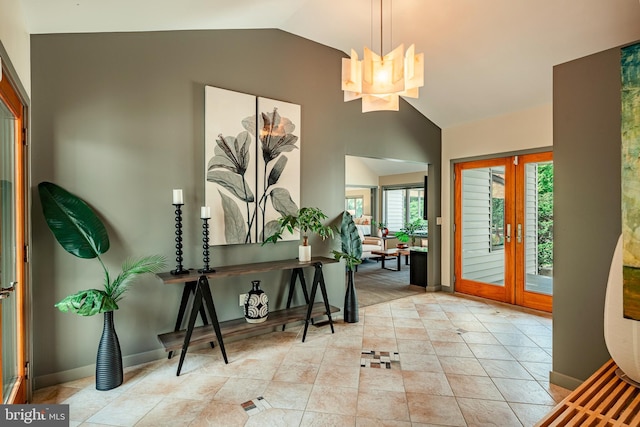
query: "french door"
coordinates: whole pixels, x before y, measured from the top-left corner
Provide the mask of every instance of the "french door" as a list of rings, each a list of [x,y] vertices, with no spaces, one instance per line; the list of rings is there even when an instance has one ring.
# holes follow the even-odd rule
[[[26,399],[26,349],[25,306],[26,302],[25,251],[25,177],[23,132],[24,124],[24,106],[17,93],[5,74],[0,82],[0,197],[2,204],[0,210],[0,340],[2,344],[2,351],[0,359],[0,375],[2,382],[0,393],[1,403],[24,403]]]
[[[455,234],[454,286],[456,291],[550,312],[552,308],[553,280],[553,165],[551,152],[541,153],[460,163],[455,165]]]

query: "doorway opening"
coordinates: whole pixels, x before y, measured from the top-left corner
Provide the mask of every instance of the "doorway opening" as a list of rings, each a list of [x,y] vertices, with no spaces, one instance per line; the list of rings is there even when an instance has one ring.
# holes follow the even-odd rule
[[[395,258],[386,258],[384,269],[380,255],[372,253],[395,248],[399,242],[393,234],[405,226],[412,214],[418,215],[422,218],[426,216],[426,177],[428,173],[428,165],[424,163],[354,156],[345,156],[345,209],[351,213],[365,243],[363,258],[363,263],[358,266],[355,282],[359,305],[363,307],[425,292],[424,287],[411,286],[409,257]],[[426,245],[427,238],[425,226],[423,239],[418,239]],[[389,234],[382,236],[382,227],[388,228]]]

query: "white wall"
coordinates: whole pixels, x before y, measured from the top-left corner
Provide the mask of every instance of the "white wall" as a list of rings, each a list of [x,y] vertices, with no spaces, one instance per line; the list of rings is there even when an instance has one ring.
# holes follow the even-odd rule
[[[346,155],[345,158],[345,184],[348,186],[368,186],[373,187],[378,185],[378,175],[365,164],[359,157]]]
[[[31,84],[30,75],[30,37],[27,31],[26,24],[20,0],[0,0],[0,41],[9,55],[9,58],[16,71],[21,82],[30,97]]]
[[[455,160],[503,153],[507,153],[543,147],[549,147],[553,146],[552,121],[552,105],[549,104],[483,120],[442,130],[442,259],[442,286],[451,287],[453,272],[452,253],[453,195],[451,162]]]

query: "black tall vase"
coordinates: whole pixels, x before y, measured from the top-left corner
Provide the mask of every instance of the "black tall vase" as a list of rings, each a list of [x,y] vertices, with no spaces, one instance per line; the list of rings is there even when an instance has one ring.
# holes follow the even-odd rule
[[[348,323],[356,323],[359,321],[358,304],[356,292],[354,284],[354,272],[351,268],[348,271],[348,278],[346,291],[345,295],[344,306],[344,321]]]
[[[103,331],[98,349],[96,368],[96,389],[103,391],[109,390],[117,387],[121,385],[123,381],[123,376],[122,357],[118,338],[114,326],[113,311],[104,312],[104,322]]]

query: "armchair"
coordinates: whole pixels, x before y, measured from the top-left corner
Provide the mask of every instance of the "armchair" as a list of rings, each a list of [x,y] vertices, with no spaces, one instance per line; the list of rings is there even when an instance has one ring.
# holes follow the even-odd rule
[[[371,236],[365,236],[361,229],[359,227],[358,230],[359,236],[362,243],[362,259],[371,258],[372,256],[371,251],[378,251],[383,249],[383,243],[382,239],[377,237]]]

